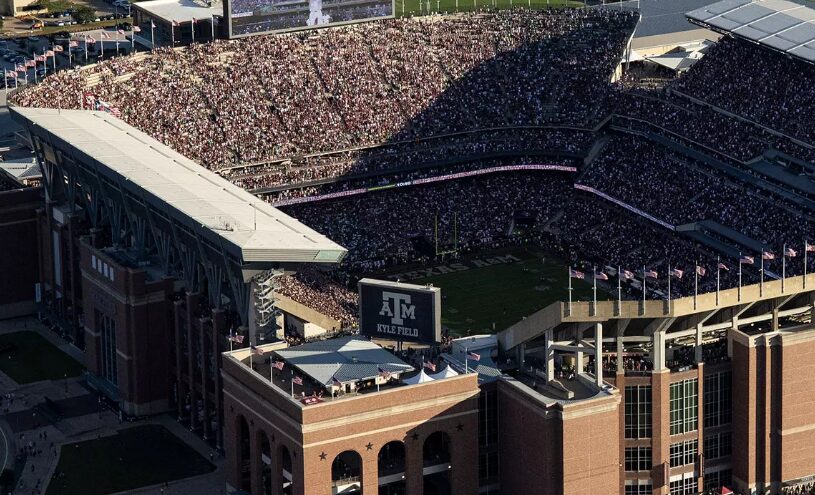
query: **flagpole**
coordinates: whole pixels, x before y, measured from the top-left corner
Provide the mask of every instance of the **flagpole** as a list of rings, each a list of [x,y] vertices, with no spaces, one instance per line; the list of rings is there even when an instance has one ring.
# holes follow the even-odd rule
[[[214,25],[215,23],[214,18],[214,14],[211,14],[211,38],[214,42]]]
[[[593,268],[593,301],[592,314],[596,316],[596,309],[597,301],[596,297],[597,287],[597,279],[596,264]]]
[[[804,276],[803,283],[803,288],[806,288],[807,274],[807,260],[808,242],[809,241],[805,240],[804,245],[804,268],[803,272]]]
[[[196,19],[192,18],[191,25],[191,43],[194,44],[195,42],[194,32],[195,20]]]
[[[698,271],[699,269],[698,260],[695,261],[694,272],[695,276],[694,291],[694,309],[698,308],[697,307],[698,287]]]
[[[291,394],[293,399],[294,397],[294,393],[293,389],[294,381],[293,383],[294,374],[293,367],[291,370]]]
[[[465,347],[465,374],[467,374],[469,373],[468,366],[468,349],[469,348]]]
[[[88,58],[88,38],[86,35],[84,42],[84,49],[85,61],[87,64]]]
[[[618,266],[618,314],[621,314],[621,278],[622,274],[620,266]]]
[[[154,34],[154,30],[155,26],[152,20],[151,21],[151,50],[155,50]]]
[[[764,249],[762,245],[761,252],[760,277],[760,297],[763,296],[763,292],[764,272]]]
[[[672,271],[670,259],[669,261],[668,274],[668,310],[670,313],[671,293],[671,269]]]
[[[717,256],[717,271],[716,300],[716,304],[718,307],[719,302],[720,280],[720,258],[721,257]]]
[[[570,317],[572,314],[572,281],[571,283],[572,277],[572,270],[569,266],[568,271],[568,312]]]
[[[230,353],[233,352],[233,339],[231,338],[233,334],[233,332],[230,332],[230,340],[229,338],[230,344]]]
[[[787,252],[786,251],[786,244],[783,245],[782,260],[782,294],[784,293],[785,287],[785,269]]]
[[[739,263],[738,284],[738,298],[737,298],[739,302],[741,301],[741,297],[742,275],[742,256],[740,252],[739,255]]]
[[[647,266],[643,265],[643,280],[642,285],[643,299],[642,297],[643,303],[643,314],[645,313],[646,293],[646,277],[647,279],[646,271],[646,267]]]

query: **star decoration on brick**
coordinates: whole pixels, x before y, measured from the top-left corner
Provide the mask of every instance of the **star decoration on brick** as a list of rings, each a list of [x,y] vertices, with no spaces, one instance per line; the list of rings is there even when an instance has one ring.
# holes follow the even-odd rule
[[[324,451],[319,454],[319,456],[321,461],[325,461],[327,459],[327,455]]]
[[[456,427],[457,430],[459,431],[463,431],[464,427],[463,424],[459,423],[458,424]]]
[[[412,438],[414,441],[418,440],[419,436],[418,433],[413,433]]]
[[[373,444],[369,442],[366,446],[366,450],[372,450]]]

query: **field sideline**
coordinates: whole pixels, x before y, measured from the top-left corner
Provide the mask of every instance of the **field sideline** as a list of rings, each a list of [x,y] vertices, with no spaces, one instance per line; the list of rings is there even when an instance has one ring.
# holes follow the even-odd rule
[[[532,249],[517,248],[503,251],[480,253],[450,263],[466,266],[467,269],[446,273],[427,276],[403,281],[418,284],[431,284],[442,289],[442,325],[448,327],[453,335],[460,336],[501,331],[523,318],[557,301],[568,300],[567,266],[562,261]],[[573,300],[590,300],[592,293],[590,284],[581,280],[573,280]],[[598,290],[598,299],[608,299],[608,294]],[[433,267],[444,266],[444,263],[436,263]],[[490,260],[502,261],[490,264]]]

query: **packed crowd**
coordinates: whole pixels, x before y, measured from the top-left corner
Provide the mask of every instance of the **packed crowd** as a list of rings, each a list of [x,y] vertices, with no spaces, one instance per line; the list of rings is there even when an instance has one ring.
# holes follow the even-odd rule
[[[340,322],[341,328],[357,327],[358,323],[358,307],[357,294],[348,289],[317,269],[303,267],[294,274],[280,277],[277,292],[324,315]]]
[[[765,245],[767,249],[779,251],[784,244],[799,247],[810,231],[806,219],[795,206],[778,197],[773,197],[727,179],[723,174],[637,136],[623,135],[614,137],[582,177],[581,182],[601,190],[674,225],[679,225],[704,220],[711,220],[740,232]]]
[[[545,125],[553,122],[589,125],[604,116],[612,87],[607,83],[637,19],[630,11],[564,9],[549,11],[514,10],[445,17],[387,20],[332,29],[193,45],[184,50],[158,49],[147,59],[121,58],[108,60],[86,70],[62,72],[15,96],[15,104],[76,109],[91,77],[102,79],[92,87],[97,97],[120,109],[124,120],[207,167],[216,168],[238,163],[266,162],[296,156],[494,127]]]
[[[701,61],[693,66],[686,75],[678,79],[673,85],[675,89],[771,128],[811,143],[815,141],[815,128],[812,124],[815,118],[815,67],[805,62],[771,50],[758,48],[751,43],[734,38],[724,37],[710,50]]]
[[[252,190],[282,186],[298,186],[308,182],[341,178],[346,179],[430,166],[451,165],[497,155],[510,156],[517,154],[522,150],[524,154],[535,154],[577,156],[586,152],[593,140],[593,134],[587,131],[564,129],[545,129],[494,130],[395,143],[369,148],[321,154],[263,164],[243,166],[222,170],[221,174],[240,187]]]

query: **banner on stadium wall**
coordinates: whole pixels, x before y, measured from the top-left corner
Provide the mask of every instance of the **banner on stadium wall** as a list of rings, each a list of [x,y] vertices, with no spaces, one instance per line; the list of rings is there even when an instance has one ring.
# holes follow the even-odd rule
[[[530,165],[516,165],[492,167],[471,171],[406,181],[366,188],[360,188],[325,194],[283,200],[270,203],[275,207],[347,197],[360,194],[414,185],[426,184],[475,176],[498,172],[535,170],[542,171],[548,171],[577,172],[575,167],[559,165],[545,165],[534,164]]]
[[[368,337],[398,341],[432,344],[441,341],[441,289],[436,287],[365,278],[359,281],[360,334]]]
[[[638,215],[662,226],[670,230],[675,231],[676,227],[626,203],[610,196],[592,187],[580,184],[574,184],[574,188],[580,190],[594,194],[634,213]]]

